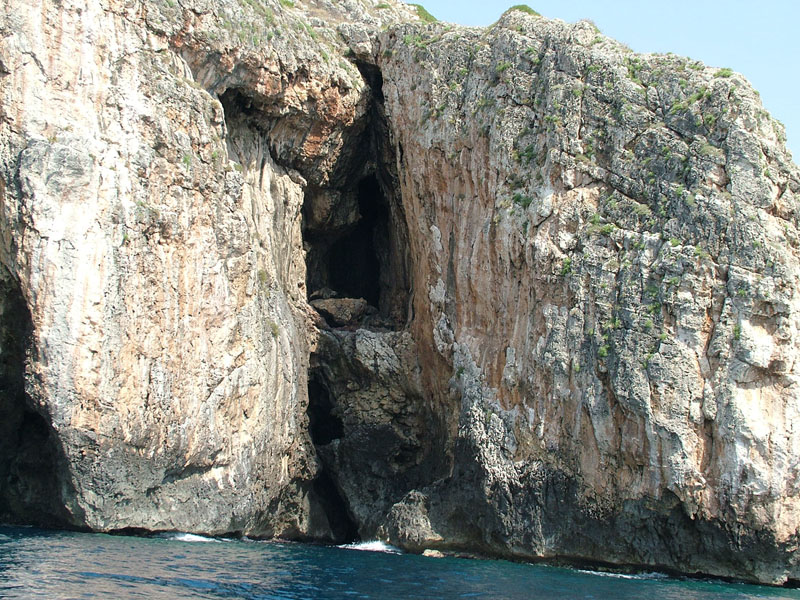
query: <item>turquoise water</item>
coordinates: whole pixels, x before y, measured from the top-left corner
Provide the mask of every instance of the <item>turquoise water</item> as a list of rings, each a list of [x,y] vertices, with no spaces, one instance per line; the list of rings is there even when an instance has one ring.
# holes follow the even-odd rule
[[[127,537],[0,527],[0,598],[109,598],[116,600],[137,598],[154,599],[354,599],[369,598],[404,599],[466,598],[547,600],[559,598],[691,600],[771,598],[800,598],[800,591],[706,581],[684,581],[657,575],[621,576],[507,562],[450,558],[432,558],[351,548],[240,540],[217,540],[177,534],[154,538]]]

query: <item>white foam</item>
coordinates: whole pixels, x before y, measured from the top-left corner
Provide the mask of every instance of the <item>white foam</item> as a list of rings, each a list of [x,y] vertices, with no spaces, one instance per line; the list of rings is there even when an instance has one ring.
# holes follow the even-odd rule
[[[653,580],[670,578],[668,574],[654,572],[650,573],[644,573],[630,574],[609,572],[597,571],[592,571],[579,569],[577,571],[582,573],[599,576],[623,579],[638,580]]]
[[[195,534],[178,532],[179,533],[168,533],[160,534],[158,537],[175,541],[195,543],[221,543],[221,540]]]
[[[339,548],[375,552],[381,552],[395,554],[402,554],[402,550],[398,548],[377,540],[368,541],[346,544],[338,546]]]

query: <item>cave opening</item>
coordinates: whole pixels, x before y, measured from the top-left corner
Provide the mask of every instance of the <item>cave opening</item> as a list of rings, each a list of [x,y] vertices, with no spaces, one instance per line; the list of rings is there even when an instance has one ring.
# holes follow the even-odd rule
[[[335,318],[328,323],[337,326],[341,325],[395,329],[401,328],[406,324],[409,302],[407,234],[398,192],[386,183],[392,178],[374,163],[368,163],[355,171],[355,182],[333,192],[315,190],[308,194],[305,209],[304,236],[307,252],[307,288],[312,305],[319,310],[321,306],[314,301],[335,299],[327,304],[328,311],[337,299],[363,299],[369,307],[348,322]]]
[[[356,65],[371,91],[369,107],[359,125],[354,127],[343,145],[341,156],[328,185],[324,189],[311,186],[306,191],[303,213],[303,235],[306,251],[308,297],[312,304],[333,327],[362,327],[389,330],[401,329],[407,325],[410,308],[410,256],[406,220],[402,203],[394,144],[384,108],[383,79],[379,67],[356,60]],[[343,320],[341,310],[333,319],[329,318],[336,309],[336,299],[363,299],[368,306],[355,314],[349,310]],[[315,301],[330,300],[323,311]]]
[[[379,307],[381,290],[381,270],[388,268],[385,258],[389,248],[388,229],[389,213],[385,198],[375,175],[370,175],[360,181],[357,188],[357,204],[360,218],[353,228],[334,242],[331,246],[328,255],[328,274],[331,288],[345,297],[363,298],[372,306]]]
[[[329,470],[322,469],[314,481],[313,488],[316,497],[324,500],[324,508],[334,542],[339,544],[350,543],[360,541],[357,525],[351,516],[346,502],[330,474]]]
[[[333,540],[337,543],[349,543],[359,540],[358,527],[350,514],[347,504],[332,475],[331,463],[334,459],[330,444],[344,436],[344,426],[342,420],[335,412],[335,403],[324,378],[318,370],[312,370],[309,374],[308,390],[309,394],[309,402],[307,412],[309,419],[309,432],[321,463],[321,468],[313,484],[313,491],[320,501],[328,523]]]
[[[312,441],[315,445],[320,446],[326,445],[343,436],[343,424],[341,419],[333,413],[334,403],[330,393],[324,381],[317,372],[313,371],[309,375],[309,403],[307,411],[309,418],[309,429]]]
[[[0,522],[12,524],[29,524],[52,527],[68,525],[70,520],[62,501],[61,484],[59,477],[62,458],[56,435],[48,419],[34,405],[25,388],[26,366],[29,354],[32,350],[32,319],[18,285],[5,270],[0,275]]]

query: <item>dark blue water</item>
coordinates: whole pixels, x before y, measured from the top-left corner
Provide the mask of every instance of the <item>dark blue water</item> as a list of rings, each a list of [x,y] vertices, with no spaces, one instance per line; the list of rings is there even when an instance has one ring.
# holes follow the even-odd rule
[[[206,540],[192,536],[142,538],[0,527],[0,598],[99,598],[117,600],[133,598],[159,599],[208,598],[270,599],[453,598],[521,599],[548,600],[558,598],[693,600],[769,598],[800,598],[800,592],[765,587],[697,581],[683,581],[655,575],[613,576],[551,567],[496,561],[438,558],[351,549],[268,542]]]

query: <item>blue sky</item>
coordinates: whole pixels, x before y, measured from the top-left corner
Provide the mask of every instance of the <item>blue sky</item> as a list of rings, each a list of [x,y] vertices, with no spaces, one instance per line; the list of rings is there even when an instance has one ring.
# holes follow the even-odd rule
[[[747,77],[760,94],[765,108],[786,126],[788,145],[797,163],[800,158],[800,0],[726,0],[671,0],[667,1],[635,0],[529,0],[528,4],[544,16],[574,22],[582,18],[591,19],[607,35],[623,42],[638,52],[672,52],[700,60],[710,66],[731,68]],[[514,2],[502,3],[468,0],[423,0],[423,7],[441,20],[467,25],[487,25],[493,22]]]

